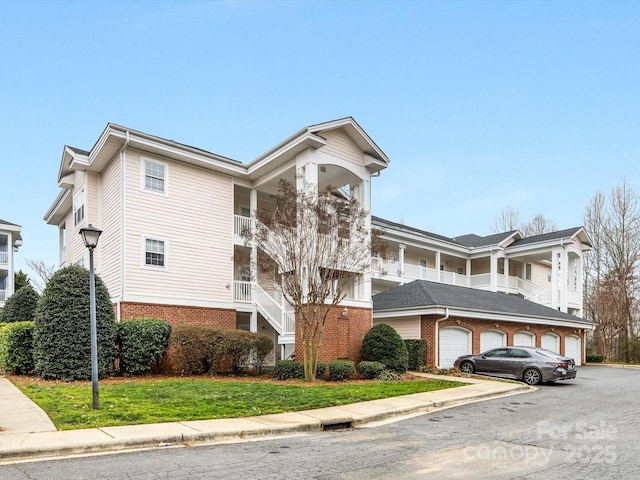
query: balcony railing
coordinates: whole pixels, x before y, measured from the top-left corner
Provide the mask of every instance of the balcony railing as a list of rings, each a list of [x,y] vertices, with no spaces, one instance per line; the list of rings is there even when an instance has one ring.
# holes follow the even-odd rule
[[[239,237],[243,237],[247,231],[251,231],[253,228],[254,222],[253,218],[240,215],[234,215],[234,235]]]
[[[8,253],[6,252],[0,251],[0,264],[4,265],[8,264]]]
[[[234,295],[234,302],[243,303],[252,303],[252,282],[246,281],[234,281],[234,287],[233,291]]]

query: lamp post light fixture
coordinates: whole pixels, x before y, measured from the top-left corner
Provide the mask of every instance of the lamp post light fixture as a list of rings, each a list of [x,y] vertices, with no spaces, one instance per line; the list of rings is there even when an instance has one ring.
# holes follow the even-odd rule
[[[97,245],[99,237],[102,231],[90,224],[86,227],[79,230],[85,245],[89,250],[89,255],[90,263],[89,267],[90,277],[90,330],[91,352],[91,370],[92,392],[92,403],[93,409],[99,409],[98,371],[97,340],[96,310],[94,265],[93,252]]]

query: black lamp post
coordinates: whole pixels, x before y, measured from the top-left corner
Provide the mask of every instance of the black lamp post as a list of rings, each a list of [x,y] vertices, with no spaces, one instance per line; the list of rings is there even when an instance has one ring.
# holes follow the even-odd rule
[[[91,369],[92,391],[92,399],[93,409],[99,409],[98,371],[97,344],[96,306],[95,291],[95,282],[94,267],[93,252],[97,245],[99,237],[103,230],[96,228],[90,224],[86,227],[79,230],[85,245],[89,249],[90,267],[90,332],[91,346]]]

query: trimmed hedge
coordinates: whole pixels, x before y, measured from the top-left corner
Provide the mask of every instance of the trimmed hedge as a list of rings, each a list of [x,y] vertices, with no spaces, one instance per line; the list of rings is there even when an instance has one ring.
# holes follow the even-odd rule
[[[304,379],[304,365],[293,360],[280,360],[275,363],[273,375],[276,379],[280,380],[295,379]]]
[[[325,375],[326,371],[326,364],[324,363],[317,363],[316,374],[316,379],[323,379]]]
[[[605,356],[600,354],[587,354],[586,357],[586,362],[591,363],[603,363],[605,359]]]
[[[29,285],[28,285],[21,288],[8,298],[0,315],[0,321],[5,322],[14,322],[33,321],[35,317],[35,312],[39,297],[38,293]]]
[[[348,379],[352,377],[356,373],[355,364],[353,361],[345,360],[334,360],[329,363],[329,379],[333,381],[340,381]]]
[[[146,372],[154,369],[158,370],[159,364],[165,353],[168,346],[172,326],[164,320],[145,318],[138,318],[122,321],[117,328],[117,344],[119,363],[119,370],[121,374],[128,375]]]
[[[197,326],[179,326],[173,328],[171,334],[167,351],[167,365],[173,372],[190,375],[209,373],[232,373],[237,374],[247,367],[253,367],[260,371],[266,358],[273,349],[273,343],[270,338],[262,334],[257,334],[245,331],[211,327]]]
[[[358,365],[358,370],[360,374],[362,379],[374,379],[378,377],[386,368],[385,364],[379,362],[367,361],[361,361]]]
[[[375,361],[385,364],[387,368],[404,374],[408,367],[408,354],[406,345],[396,330],[387,324],[381,323],[373,326],[366,334],[363,340],[362,353],[362,360],[367,361]]]
[[[34,365],[33,352],[33,335],[34,321],[26,321],[24,322],[16,322],[4,325],[0,330],[0,366],[5,372],[14,374],[23,375],[29,374],[33,372]]]
[[[426,364],[426,340],[416,339],[407,339],[409,340],[404,340],[404,342],[408,352],[408,369],[414,371],[418,370],[418,369]]]
[[[48,282],[36,310],[34,332],[34,347],[35,373],[46,379],[83,380],[91,378],[90,306],[89,297],[89,270],[78,266],[69,266],[56,272]],[[116,328],[114,311],[108,290],[97,274],[95,280],[96,314],[98,358],[98,376],[105,377],[114,370]]]

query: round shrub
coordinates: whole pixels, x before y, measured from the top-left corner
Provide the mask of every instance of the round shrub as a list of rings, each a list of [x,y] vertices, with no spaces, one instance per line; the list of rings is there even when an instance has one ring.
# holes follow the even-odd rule
[[[316,374],[315,378],[318,379],[323,379],[325,375],[326,371],[326,365],[327,364],[318,362],[317,365],[316,370]]]
[[[368,331],[363,340],[362,353],[362,360],[367,361],[374,361],[382,363],[389,369],[393,370],[400,373],[404,373],[408,367],[408,356],[407,347],[397,331],[387,324],[381,323],[375,325]]]
[[[35,312],[39,297],[37,293],[30,285],[26,285],[18,290],[10,297],[6,301],[5,306],[2,312],[2,322],[13,322],[32,321],[34,320]]]
[[[379,362],[369,361],[361,361],[358,365],[358,370],[360,374],[363,379],[374,379],[378,377],[386,368],[385,364]]]
[[[353,361],[343,360],[334,360],[329,363],[329,379],[333,381],[340,381],[345,380],[350,378],[354,375],[356,370],[355,365]]]
[[[117,333],[117,342],[120,374],[128,375],[142,373],[157,368],[168,346],[172,326],[164,320],[145,318],[139,318],[124,321],[118,324]]]
[[[274,343],[271,337],[265,334],[259,333],[254,334],[252,344],[252,358],[251,362],[257,373],[261,373],[265,362],[267,358],[274,348]]]
[[[223,334],[220,328],[201,326],[175,326],[171,331],[166,361],[167,365],[172,372],[187,375],[197,375],[207,373],[211,368],[214,355],[213,349],[213,345],[218,342],[218,338]]]
[[[275,365],[273,374],[274,378],[280,380],[293,379],[305,379],[304,370],[304,365],[293,360],[278,360]]]
[[[46,379],[81,380],[91,378],[90,310],[89,291],[89,270],[78,266],[70,266],[56,272],[47,284],[36,310],[34,332],[34,347],[35,373]],[[98,376],[103,377],[109,375],[114,368],[116,329],[114,310],[107,289],[98,275],[95,280],[96,313],[98,360]]]
[[[19,375],[32,373],[34,365],[33,354],[33,332],[34,324],[31,320],[26,322],[16,322],[9,324],[5,324],[0,330],[0,366],[5,372]]]

